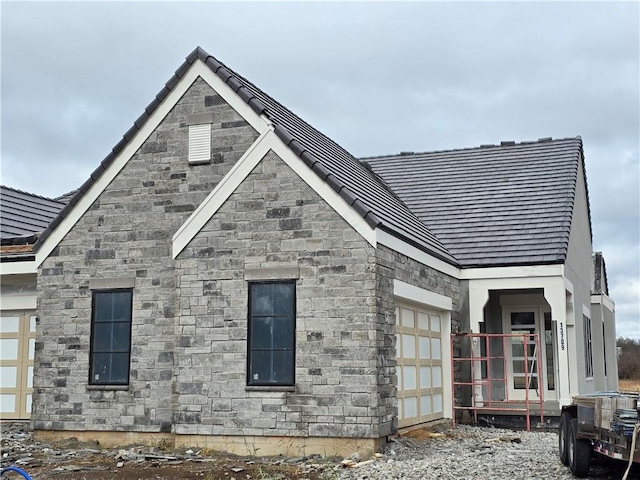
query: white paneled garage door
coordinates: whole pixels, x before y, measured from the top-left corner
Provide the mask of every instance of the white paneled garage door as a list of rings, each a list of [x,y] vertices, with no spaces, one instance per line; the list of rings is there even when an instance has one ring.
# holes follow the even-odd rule
[[[443,418],[443,341],[442,337],[443,327],[443,318],[440,312],[425,309],[415,305],[396,302],[396,347],[398,394],[398,426],[401,428]]]

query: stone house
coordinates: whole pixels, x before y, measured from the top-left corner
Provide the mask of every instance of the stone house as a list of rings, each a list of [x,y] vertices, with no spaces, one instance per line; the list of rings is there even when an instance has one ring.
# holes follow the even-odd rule
[[[604,261],[592,261],[588,200],[581,139],[547,140],[532,143],[358,160],[237,73],[197,47],[129,130],[38,239],[34,247],[38,297],[32,423],[39,438],[74,437],[100,440],[104,444],[165,440],[178,446],[206,446],[244,454],[371,454],[386,438],[401,429],[449,418],[454,414],[450,333],[528,331],[540,333],[546,359],[533,372],[552,407],[568,402],[574,393],[617,387],[614,308],[605,286]],[[522,379],[518,359],[509,357],[509,391],[519,400]],[[501,160],[505,177],[492,182],[487,165]],[[476,191],[491,192],[484,199],[464,189],[477,177]],[[526,165],[542,158],[543,172]],[[401,175],[408,164],[415,173],[409,180]],[[476,400],[490,394],[480,388],[473,395]],[[548,183],[533,179],[548,174]],[[482,379],[480,369],[469,374]]]

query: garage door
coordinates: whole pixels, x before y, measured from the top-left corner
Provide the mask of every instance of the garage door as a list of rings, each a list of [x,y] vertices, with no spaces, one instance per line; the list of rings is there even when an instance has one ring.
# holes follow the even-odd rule
[[[36,318],[34,311],[2,311],[0,319],[0,418],[5,419],[29,419],[31,410]]]
[[[409,304],[397,303],[396,312],[396,349],[398,392],[398,427],[405,427],[443,418],[443,407],[442,316],[439,312]]]

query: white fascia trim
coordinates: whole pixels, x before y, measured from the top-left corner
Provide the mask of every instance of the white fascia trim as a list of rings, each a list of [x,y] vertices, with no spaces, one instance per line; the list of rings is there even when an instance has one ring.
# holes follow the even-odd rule
[[[604,306],[608,308],[611,312],[615,312],[615,302],[608,296],[604,294],[602,294],[602,302]]]
[[[489,290],[516,289],[549,288],[557,288],[561,286],[561,277],[541,276],[532,276],[530,277],[508,277],[481,279],[474,279],[469,281],[469,286],[475,288],[485,288]]]
[[[461,274],[459,278],[462,280],[474,280],[491,279],[514,278],[541,277],[555,277],[564,275],[564,269],[562,264],[555,265],[520,266],[502,267],[474,268],[460,270]]]
[[[461,273],[460,269],[443,261],[438,259],[427,253],[376,227],[375,231],[377,242],[393,250],[417,261],[438,271],[456,278],[460,278]]]
[[[36,260],[29,261],[11,262],[6,262],[0,263],[0,275],[32,274],[36,274],[38,265],[36,264]]]
[[[604,294],[597,294],[595,295],[591,295],[591,305],[595,304],[602,305],[610,311],[615,312],[615,304],[611,298]]]
[[[396,279],[394,279],[394,296],[417,303],[435,307],[441,310],[451,311],[453,307],[451,298],[427,290]]]
[[[245,102],[206,65],[200,60],[196,60],[167,96],[114,160],[45,241],[38,250],[35,263],[36,267],[40,266],[57,245],[79,220],[122,169],[130,159],[153,132],[198,77],[205,81],[256,130],[261,133],[268,129],[270,125],[266,118],[258,114]]]
[[[376,233],[356,210],[350,205],[331,187],[323,180],[308,166],[274,133],[273,135],[274,141],[273,151],[311,188],[325,201],[353,228],[372,246],[376,248]]]
[[[173,237],[173,258],[175,259],[212,217],[229,197],[269,151],[273,142],[269,139],[276,134],[268,128],[248,149],[225,176],[178,230]]]
[[[574,288],[572,282],[570,281],[565,277],[564,276],[564,280],[565,290],[567,291],[571,294],[573,295],[574,291]]]
[[[246,121],[260,134],[264,133],[268,128],[272,128],[271,122],[263,115],[259,115],[234,91],[216,74],[204,63],[199,59],[194,62],[187,74],[191,74],[193,70],[194,80],[199,76],[219,95]],[[189,85],[193,82],[192,80]]]

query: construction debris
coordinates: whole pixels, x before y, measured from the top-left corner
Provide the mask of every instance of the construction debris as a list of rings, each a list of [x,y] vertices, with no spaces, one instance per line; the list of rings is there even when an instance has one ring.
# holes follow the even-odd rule
[[[240,457],[220,455],[207,456],[212,451],[188,449],[181,451],[167,451],[162,446],[158,447],[141,445],[103,449],[95,442],[81,442],[72,437],[61,442],[47,443],[34,441],[28,422],[3,422],[0,455],[0,468],[11,466],[18,466],[31,472],[40,472],[32,478],[47,478],[77,473],[82,474],[82,478],[92,478],[100,471],[110,472],[105,478],[110,478],[113,472],[132,468],[145,469],[167,468],[172,466],[185,468],[200,464],[202,470],[208,473],[214,469],[229,478],[255,478],[255,471],[263,475],[272,470],[275,476],[266,478],[316,478],[326,471],[337,469],[336,458],[328,459],[316,454],[302,457],[290,458],[279,457],[269,458]],[[359,455],[354,454],[350,458],[354,459],[354,465],[361,461]],[[281,477],[284,472],[294,472],[294,476]],[[368,462],[361,462],[362,466]]]

